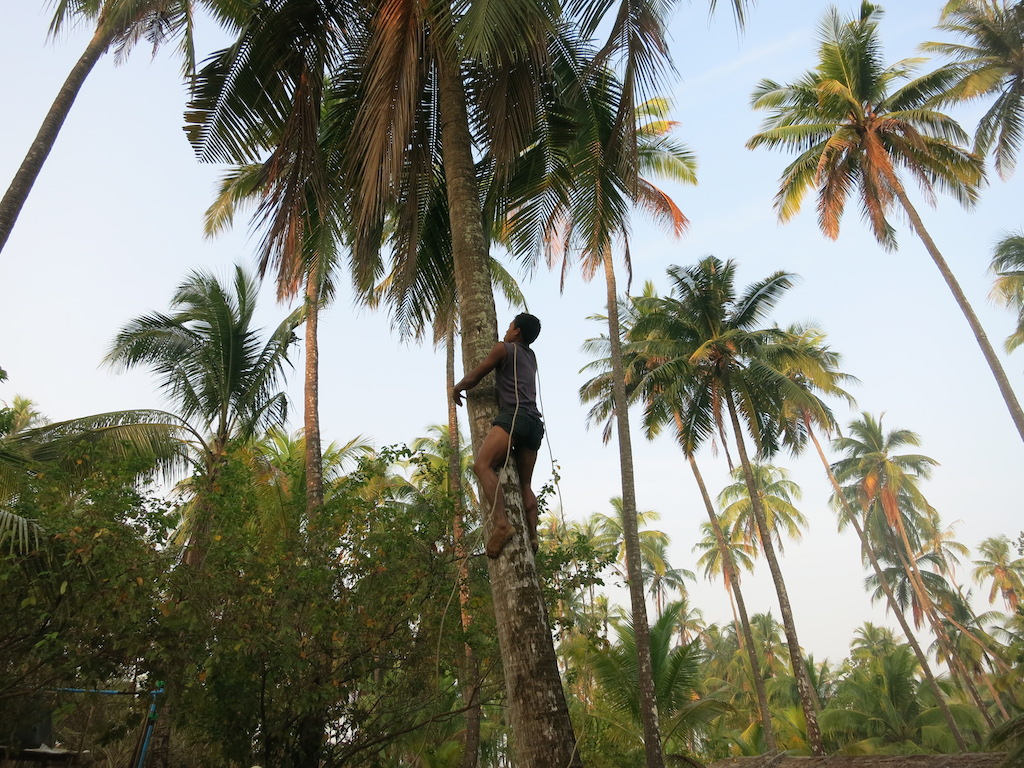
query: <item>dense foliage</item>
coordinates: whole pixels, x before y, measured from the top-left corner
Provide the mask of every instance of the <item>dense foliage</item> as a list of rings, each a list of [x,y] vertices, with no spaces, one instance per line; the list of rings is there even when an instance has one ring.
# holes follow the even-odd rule
[[[653,527],[658,513],[637,510],[629,482],[607,512],[567,522],[551,486],[540,490],[540,549],[526,573],[555,640],[558,670],[576,739],[570,752],[589,767],[680,764],[739,755],[944,753],[997,746],[1021,759],[1024,736],[1024,532],[1004,531],[968,549],[927,498],[927,481],[937,467],[913,432],[865,411],[841,431],[828,400],[851,400],[843,387],[853,382],[820,328],[778,324],[770,315],[796,276],[778,271],[738,291],[735,261],[708,256],[691,266],[669,268],[670,294],[617,297],[611,260],[613,240],[627,238],[631,205],[643,205],[681,232],[686,220],[670,198],[639,174],[649,171],[693,181],[692,156],[673,140],[659,100],[641,101],[668,65],[658,4],[626,4],[605,46],[594,44],[609,4],[543,4],[279,2],[206,4],[239,40],[207,61],[193,96],[190,137],[204,155],[235,164],[209,219],[223,225],[239,203],[260,200],[257,222],[269,226],[260,266],[275,267],[282,296],[305,290],[305,302],[264,339],[252,323],[259,281],[237,266],[230,284],[196,271],[177,288],[170,314],[141,315],[116,333],[107,363],[154,373],[172,411],[127,411],[50,424],[24,396],[0,407],[0,742],[13,750],[51,738],[105,766],[136,765],[148,724],[151,766],[508,766],[533,735],[510,727],[516,693],[508,647],[499,647],[501,589],[515,585],[480,554],[482,519],[455,424],[395,448],[320,443],[315,368],[306,370],[306,429],[289,436],[284,383],[303,322],[309,363],[317,313],[348,249],[356,285],[369,304],[389,300],[403,330],[456,337],[455,304],[489,305],[486,286],[513,282],[505,268],[459,255],[457,214],[515,252],[584,257],[584,271],[608,270],[608,335],[588,342],[594,376],[580,390],[595,422],[618,424],[623,445],[629,404],[639,405],[647,438],[671,430],[701,489],[709,521],[694,536],[705,577],[723,581],[735,621],[707,625],[686,591],[695,574],[669,562],[669,537]],[[899,204],[929,244],[897,170],[972,204],[979,196],[987,151],[1004,177],[1012,172],[1021,141],[1022,3],[966,1],[948,4],[941,24],[973,45],[928,44],[953,62],[915,80],[907,63],[883,67],[876,33],[882,9],[864,2],[859,17],[826,14],[817,66],[792,86],[763,81],[753,103],[770,116],[751,144],[798,150],[779,187],[778,209],[788,219],[808,192],[818,195],[821,228],[835,238],[847,198],[855,192],[880,244],[896,247],[889,216]],[[865,623],[839,663],[817,662],[801,647],[778,554],[809,525],[779,454],[814,447],[821,458],[839,528],[856,530],[866,571],[866,599],[883,602],[901,632]],[[58,22],[74,9],[97,23],[98,40],[131,42],[147,31],[179,32],[190,3],[96,2],[58,5]],[[996,252],[996,296],[1015,312],[1023,307],[1018,237],[1009,236]],[[761,557],[768,563],[781,611],[747,613],[741,579]],[[973,141],[942,109],[951,102],[999,93]],[[734,483],[708,491],[696,463],[697,448],[720,440]],[[955,573],[965,560],[992,609],[979,615]],[[401,16],[417,54],[403,60],[389,22]],[[440,136],[457,121],[447,112],[460,90],[463,137]],[[612,586],[632,588],[632,614],[611,602]],[[1024,436],[1024,419],[1007,382],[1003,394]]]

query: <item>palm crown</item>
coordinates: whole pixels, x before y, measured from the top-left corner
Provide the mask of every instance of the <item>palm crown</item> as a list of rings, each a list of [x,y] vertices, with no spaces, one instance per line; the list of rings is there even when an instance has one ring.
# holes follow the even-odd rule
[[[963,41],[958,43],[929,42],[922,46],[922,50],[944,54],[953,60],[942,69],[952,77],[952,82],[942,95],[943,100],[963,101],[993,94],[997,97],[979,122],[975,136],[974,150],[982,155],[992,151],[995,167],[1001,178],[1006,179],[1012,174],[1024,134],[1024,3],[1001,0],[977,0],[970,2],[949,2],[938,29],[953,33]]]
[[[895,247],[894,229],[886,216],[903,194],[900,172],[905,171],[915,178],[930,201],[936,189],[948,192],[964,205],[974,204],[984,174],[979,158],[960,146],[968,137],[954,120],[929,106],[930,100],[948,84],[949,74],[941,71],[909,80],[918,60],[905,60],[885,67],[877,28],[882,9],[864,1],[858,18],[846,21],[833,7],[821,23],[818,65],[792,84],[785,85],[766,79],[756,87],[751,101],[755,109],[768,111],[763,130],[748,141],[747,147],[791,148],[801,153],[784,171],[775,203],[782,220],[792,219],[809,189],[817,190],[819,225],[830,239],[838,236],[841,217],[850,194],[858,191],[862,210],[877,239],[887,248]]]
[[[258,283],[237,266],[231,291],[212,275],[195,272],[180,285],[172,301],[174,314],[155,313],[137,318],[121,329],[106,360],[109,364],[124,368],[147,365],[158,375],[160,386],[176,404],[179,417],[192,425],[207,450],[219,454],[231,439],[247,439],[261,434],[266,428],[285,419],[286,400],[280,386],[288,348],[295,338],[293,331],[301,318],[302,309],[294,311],[264,342],[253,324]],[[199,436],[201,430],[210,438]]]

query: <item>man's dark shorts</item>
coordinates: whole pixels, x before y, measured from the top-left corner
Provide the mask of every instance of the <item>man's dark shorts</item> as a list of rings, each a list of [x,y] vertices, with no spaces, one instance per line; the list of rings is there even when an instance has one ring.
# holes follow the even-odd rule
[[[522,412],[516,413],[512,410],[502,410],[491,424],[501,428],[511,435],[513,447],[536,451],[541,447],[544,431],[544,424],[538,419]]]

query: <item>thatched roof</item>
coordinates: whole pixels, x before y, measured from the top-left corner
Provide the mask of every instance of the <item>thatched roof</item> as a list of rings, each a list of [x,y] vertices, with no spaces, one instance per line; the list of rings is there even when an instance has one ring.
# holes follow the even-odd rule
[[[943,755],[903,755],[796,757],[781,755],[772,755],[730,758],[713,763],[709,768],[998,768],[1006,757],[1006,753],[960,753]]]

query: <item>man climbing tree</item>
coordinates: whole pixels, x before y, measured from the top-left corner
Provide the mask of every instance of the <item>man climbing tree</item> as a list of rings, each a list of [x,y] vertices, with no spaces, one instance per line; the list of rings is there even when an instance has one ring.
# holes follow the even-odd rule
[[[514,317],[506,332],[503,341],[495,344],[489,355],[454,387],[452,396],[457,406],[462,404],[461,393],[476,386],[489,372],[495,370],[499,404],[499,412],[476,455],[473,467],[492,518],[485,554],[492,559],[498,557],[515,532],[508,518],[497,472],[510,458],[514,458],[519,477],[530,544],[535,553],[538,548],[537,528],[538,520],[537,499],[531,487],[532,475],[544,432],[544,427],[536,396],[536,358],[530,346],[540,333],[540,320],[527,312]]]

